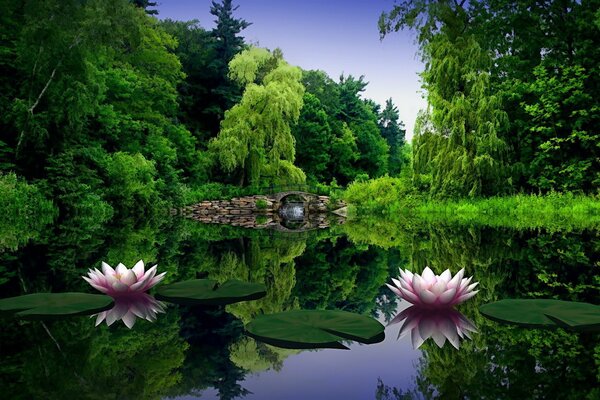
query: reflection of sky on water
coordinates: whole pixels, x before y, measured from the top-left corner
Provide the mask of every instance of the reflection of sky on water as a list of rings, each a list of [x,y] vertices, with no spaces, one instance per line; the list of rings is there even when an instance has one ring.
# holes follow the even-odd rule
[[[397,340],[398,325],[385,328],[386,336],[383,342],[370,345],[350,344],[350,350],[341,350],[327,349],[316,351],[307,351],[291,356],[284,360],[282,369],[278,372],[271,370],[247,375],[241,386],[253,393],[243,398],[254,399],[278,399],[295,400],[318,399],[369,399],[374,398],[379,377],[385,385],[394,386],[405,391],[414,389],[415,366],[421,354],[420,350],[414,350],[409,336]],[[207,399],[219,399],[218,392],[212,388],[203,392],[200,397],[190,396],[177,397],[178,400]],[[411,304],[401,301],[396,312],[401,312]]]

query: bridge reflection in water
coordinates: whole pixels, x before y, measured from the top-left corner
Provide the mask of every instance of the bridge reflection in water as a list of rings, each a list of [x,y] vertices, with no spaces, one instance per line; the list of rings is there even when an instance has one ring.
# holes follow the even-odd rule
[[[327,228],[332,224],[343,224],[345,220],[345,204],[339,200],[332,204],[329,197],[298,191],[289,191],[268,195],[256,195],[225,200],[203,201],[195,205],[187,206],[180,210],[181,215],[206,223],[222,224],[255,229],[266,229],[284,232],[299,232]]]

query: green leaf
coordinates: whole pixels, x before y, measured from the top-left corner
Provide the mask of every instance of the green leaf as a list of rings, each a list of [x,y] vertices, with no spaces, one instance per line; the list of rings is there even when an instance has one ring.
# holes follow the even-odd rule
[[[264,297],[266,294],[266,285],[258,283],[249,283],[236,280],[228,280],[220,286],[217,281],[207,279],[199,279],[175,283],[158,287],[156,294],[156,299],[179,304],[192,305],[225,305],[243,301],[254,300]]]
[[[369,317],[344,311],[334,310],[297,310],[267,315],[261,315],[246,325],[246,333],[253,338],[278,347],[300,349],[325,348],[331,348],[348,349],[338,341],[343,340],[351,340],[367,344],[377,343],[384,339],[384,325]]]
[[[0,313],[5,314],[12,314],[20,318],[35,318],[62,317],[94,314],[109,309],[114,305],[113,300],[110,296],[82,293],[38,293],[15,297],[0,299]]]
[[[564,328],[579,331],[600,331],[600,306],[587,303],[545,299],[506,299],[483,305],[479,308],[481,313],[488,318],[498,322],[511,323],[527,327],[544,328],[560,326]]]

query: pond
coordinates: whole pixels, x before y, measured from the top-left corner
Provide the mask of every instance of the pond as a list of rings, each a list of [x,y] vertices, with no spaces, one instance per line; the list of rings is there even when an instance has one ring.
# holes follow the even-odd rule
[[[163,284],[206,277],[220,282],[232,279],[265,284],[267,294],[260,299],[227,305],[197,306],[166,304],[153,323],[139,318],[130,330],[120,321],[95,327],[95,319],[83,316],[52,320],[3,319],[0,340],[0,391],[3,399],[366,399],[479,398],[502,399],[588,399],[599,398],[600,338],[598,333],[528,328],[491,321],[478,312],[481,305],[506,298],[542,298],[599,303],[600,233],[594,230],[556,229],[517,230],[479,225],[458,225],[412,222],[400,227],[385,220],[349,221],[342,225],[296,233],[214,226],[175,217],[153,222],[127,221],[109,226],[99,226],[90,221],[62,221],[33,236],[29,242],[0,249],[0,283],[3,297],[40,292],[96,292],[80,277],[104,261],[114,266],[121,262],[130,267],[140,259],[166,273]],[[349,349],[294,349],[271,346],[246,335],[243,327],[258,316],[291,310],[342,310],[375,318],[385,325],[411,304],[397,298],[385,284],[398,276],[398,268],[419,272],[429,265],[438,275],[448,268],[454,273],[462,268],[479,283],[477,295],[456,308],[477,330],[458,342],[458,350],[446,340],[440,348],[432,338],[415,347],[410,334],[398,338],[402,323],[385,326],[385,340],[370,345],[343,341]]]

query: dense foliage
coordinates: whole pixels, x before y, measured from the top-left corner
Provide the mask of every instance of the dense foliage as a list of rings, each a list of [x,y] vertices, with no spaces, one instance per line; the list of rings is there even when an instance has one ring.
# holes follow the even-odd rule
[[[3,40],[0,49],[0,172],[16,173],[19,178],[36,187],[60,209],[61,220],[84,217],[99,225],[115,217],[143,217],[174,205],[195,201],[210,193],[214,198],[234,192],[233,186],[261,188],[270,185],[336,183],[346,184],[357,178],[399,172],[400,163],[389,169],[388,158],[398,162],[404,142],[404,132],[395,106],[389,101],[382,113],[377,105],[360,97],[367,83],[362,79],[342,76],[337,84],[321,71],[303,71],[286,63],[281,52],[249,47],[240,34],[250,23],[234,16],[236,8],[231,0],[213,1],[210,10],[215,18],[215,28],[207,31],[195,21],[156,20],[156,2],[119,0],[109,3],[96,0],[72,1],[8,0],[3,8],[0,31]]]
[[[600,27],[597,11],[600,5],[597,0],[533,1],[528,0],[508,1],[487,0],[469,1],[402,1],[389,12],[382,14],[379,24],[382,35],[405,28],[416,30],[423,60],[427,66],[421,76],[428,93],[429,110],[421,118],[414,140],[414,172],[416,181],[434,197],[470,197],[520,191],[533,192],[562,191],[596,193],[600,182],[600,161],[598,127],[600,123],[599,89]]]

